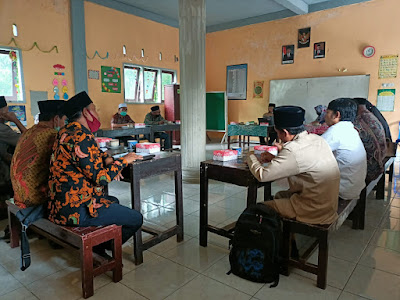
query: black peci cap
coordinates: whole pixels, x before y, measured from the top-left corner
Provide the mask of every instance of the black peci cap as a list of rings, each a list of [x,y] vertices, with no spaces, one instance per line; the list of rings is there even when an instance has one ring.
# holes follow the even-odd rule
[[[82,110],[93,102],[85,91],[84,91],[77,94],[71,98],[66,102],[65,101],[64,109],[65,115],[69,118],[70,118],[78,112],[82,111]]]
[[[298,127],[304,124],[304,122],[305,110],[302,108],[298,106],[281,106],[274,108],[273,112],[275,125],[277,128],[284,129]]]

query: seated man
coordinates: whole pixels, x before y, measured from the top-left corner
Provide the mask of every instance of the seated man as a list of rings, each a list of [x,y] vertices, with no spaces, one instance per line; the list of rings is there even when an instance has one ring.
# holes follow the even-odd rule
[[[8,121],[15,123],[21,133],[23,133],[27,130],[17,118],[14,112],[9,112],[6,100],[4,96],[0,96],[0,220],[6,218],[7,218],[7,209],[5,201],[12,197],[13,197],[13,193],[12,184],[10,178],[10,166],[12,158],[12,154],[17,143],[21,135],[10,128],[10,127],[4,123]]]
[[[50,164],[50,174],[49,179],[50,199],[48,203],[48,220],[60,225],[75,226],[94,226],[115,224],[122,225],[122,243],[126,242],[142,225],[143,217],[139,212],[119,204],[118,199],[105,194],[104,187],[114,179],[119,180],[122,169],[134,161],[142,158],[134,153],[130,153],[123,157],[115,160],[100,150],[92,134],[97,131],[101,124],[94,104],[85,92],[81,92],[66,102],[64,109],[69,121],[68,125],[59,131],[54,144]],[[97,253],[104,255],[106,244],[96,248]]]
[[[273,109],[274,109],[276,105],[274,103],[270,103],[268,107],[268,112],[266,113],[264,113],[263,118],[267,120],[268,120],[269,125],[274,126],[274,124]],[[268,130],[268,145],[272,145],[273,143],[277,138],[277,134],[273,127],[269,127]],[[260,145],[266,145],[265,137],[261,136],[259,137],[260,143]]]
[[[159,106],[155,106],[151,107],[151,112],[148,113],[145,117],[144,123],[147,125],[157,125],[166,124],[167,122],[161,115]],[[168,134],[164,132],[156,132],[153,137],[157,138],[164,139],[164,149],[171,149],[172,145],[171,146],[170,138]]]
[[[369,102],[365,99],[359,98],[355,98],[354,100],[358,105],[358,109],[357,116],[354,122],[355,128],[358,132],[365,148],[367,157],[367,173],[366,180],[367,184],[378,177],[384,172],[384,161],[386,154],[387,148],[384,128],[377,117],[375,117],[373,113],[368,110],[366,106]]]
[[[365,186],[366,173],[367,169],[366,154],[363,144],[358,133],[354,127],[353,123],[357,114],[357,105],[351,98],[340,98],[330,102],[328,106],[325,118],[326,124],[330,127],[322,136],[328,143],[337,161],[340,172],[340,185],[339,196],[344,200],[358,199],[362,190]]]
[[[48,183],[50,158],[53,146],[57,133],[65,124],[66,117],[63,112],[63,107],[64,101],[48,100],[50,101],[39,101],[38,104],[40,113],[39,118],[39,123],[30,128],[26,132],[20,139],[14,153],[11,165],[11,179],[13,186],[15,204],[21,208],[39,205],[47,201],[48,195]]]
[[[121,103],[120,105],[119,103],[119,108],[117,113],[113,115],[111,122],[111,128],[120,128],[124,126],[130,125],[134,125],[135,123],[127,113],[127,104],[125,103]],[[128,140],[132,140],[132,136],[121,136],[117,138],[126,145],[128,145]]]
[[[122,103],[120,104],[119,105],[118,111],[117,113],[113,115],[111,122],[111,127],[114,128],[118,128],[132,124],[133,125],[135,123],[127,113],[127,105],[126,103]]]
[[[260,162],[255,155],[249,155],[247,162],[251,172],[259,181],[264,182],[287,178],[290,190],[278,192],[273,200],[264,202],[273,208],[284,217],[295,219],[299,221],[314,224],[329,224],[336,220],[337,216],[339,184],[340,176],[338,167],[334,157],[327,143],[319,136],[312,134],[308,134],[303,125],[305,111],[300,106],[282,106],[274,109],[275,129],[279,139],[284,143],[278,146],[279,152],[276,157],[267,152],[262,154]],[[267,166],[263,166],[262,162],[270,162]]]

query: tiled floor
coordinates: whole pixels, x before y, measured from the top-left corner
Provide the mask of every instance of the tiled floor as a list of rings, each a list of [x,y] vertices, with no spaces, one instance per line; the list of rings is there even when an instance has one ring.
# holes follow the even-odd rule
[[[398,184],[400,163],[396,161],[394,184],[387,184],[385,200],[375,200],[371,194],[367,203],[367,225],[364,231],[352,230],[348,221],[330,237],[330,252],[328,274],[328,286],[325,291],[316,287],[315,276],[293,269],[289,277],[282,276],[278,287],[270,289],[268,284],[264,285],[243,280],[233,275],[225,275],[229,269],[228,250],[228,239],[209,233],[209,246],[205,248],[199,246],[199,184],[183,184],[185,240],[178,244],[174,238],[157,245],[145,252],[143,265],[135,266],[131,259],[132,243],[128,243],[123,246],[124,264],[124,277],[120,283],[112,283],[110,274],[100,276],[95,279],[95,294],[91,299],[191,299],[338,299],[342,300],[357,299],[400,299],[400,188]],[[19,270],[20,261],[18,248],[12,249],[4,241],[0,241],[0,299],[81,299],[81,286],[78,255],[65,250],[52,250],[45,239],[32,238],[31,242],[32,264],[25,272]],[[142,212],[147,222],[159,227],[167,227],[175,224],[174,190],[172,176],[162,175],[141,182]],[[227,224],[238,218],[246,203],[246,190],[241,187],[211,181],[209,215],[211,225]],[[110,194],[118,197],[122,204],[130,206],[129,183],[113,182],[110,186]],[[273,184],[273,193],[286,187],[285,181]],[[222,147],[218,144],[207,145],[207,154],[209,158],[213,150]],[[0,229],[6,226],[6,221],[1,221]],[[316,261],[317,252],[309,259]],[[261,189],[258,197],[262,199]]]

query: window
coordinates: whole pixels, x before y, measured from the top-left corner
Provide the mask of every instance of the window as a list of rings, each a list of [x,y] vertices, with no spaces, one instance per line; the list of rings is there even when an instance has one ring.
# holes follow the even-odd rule
[[[8,101],[22,102],[24,100],[22,91],[21,66],[20,52],[16,49],[6,49],[0,48],[0,95],[4,95]]]
[[[176,77],[176,72],[171,70],[149,67],[133,65],[124,65],[124,80],[125,102],[132,103],[160,103],[164,98],[164,84],[172,84]]]

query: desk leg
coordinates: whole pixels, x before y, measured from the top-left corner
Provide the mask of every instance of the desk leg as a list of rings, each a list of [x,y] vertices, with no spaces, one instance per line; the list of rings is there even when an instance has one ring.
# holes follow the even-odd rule
[[[241,135],[239,135],[239,147],[243,147],[240,145],[242,145],[241,140]],[[244,149],[243,148],[243,150],[244,150]]]
[[[179,242],[183,241],[184,237],[183,235],[184,231],[183,214],[183,204],[182,183],[182,174],[180,157],[178,157],[177,160],[178,170],[174,172],[175,176],[175,195],[176,217],[176,222],[178,227],[177,242]]]
[[[227,138],[228,145],[228,149],[230,149],[230,144],[231,138],[229,135]]]
[[[173,131],[171,131],[167,134],[169,135],[169,139],[171,148],[170,149],[172,150],[170,150],[172,153],[173,145]]]
[[[200,174],[200,245],[204,247],[208,246],[207,245],[208,218],[208,185],[207,166],[203,163],[201,163]]]
[[[248,136],[247,139],[248,144],[248,148],[250,148],[250,136]]]
[[[140,180],[139,167],[136,165],[134,169],[132,165],[130,166],[132,175],[131,182],[131,200],[132,208],[140,212],[141,211],[140,188]],[[133,235],[134,241],[134,253],[135,265],[143,264],[143,260],[142,237],[142,232],[141,228]]]
[[[253,182],[248,185],[247,203],[247,207],[248,207],[253,204],[256,204],[257,202],[257,196],[258,182]]]
[[[272,195],[271,186],[271,182],[268,182],[264,187],[264,201],[267,201],[272,200],[272,196],[271,193]]]
[[[155,140],[154,136],[154,132],[155,131],[151,130],[150,137],[150,142],[153,142],[153,144]]]

